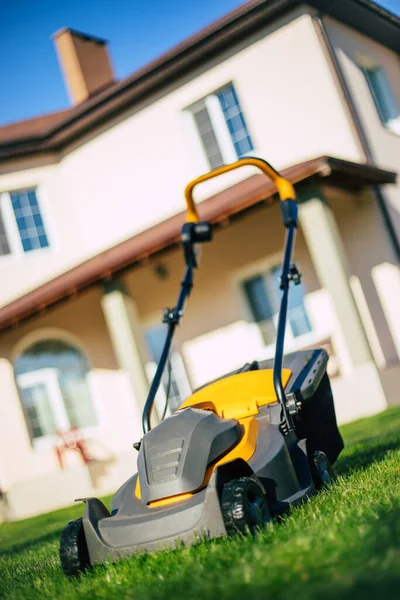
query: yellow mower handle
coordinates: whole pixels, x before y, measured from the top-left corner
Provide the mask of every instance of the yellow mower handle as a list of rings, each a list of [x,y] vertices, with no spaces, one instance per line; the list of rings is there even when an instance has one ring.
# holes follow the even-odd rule
[[[273,181],[277,188],[280,199],[282,201],[289,199],[296,201],[296,197],[294,189],[291,183],[282,177],[279,172],[275,170],[272,166],[263,159],[252,157],[247,157],[230,164],[222,166],[191,181],[185,188],[185,196],[187,207],[187,222],[199,222],[199,217],[196,205],[193,198],[193,190],[199,184],[244,166],[254,166],[258,168]]]

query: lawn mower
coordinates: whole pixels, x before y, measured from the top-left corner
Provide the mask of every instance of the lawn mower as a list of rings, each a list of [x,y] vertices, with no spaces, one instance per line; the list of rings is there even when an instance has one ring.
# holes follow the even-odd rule
[[[291,259],[297,225],[297,204],[293,186],[265,161],[258,158],[244,158],[232,164],[223,166],[194,180],[186,187],[187,219],[182,228],[181,240],[186,266],[176,306],[172,309],[165,309],[163,322],[167,325],[166,339],[160,359],[144,408],[142,420],[144,436],[133,446],[138,452],[137,471],[116,493],[112,500],[111,513],[98,498],[82,498],[85,508],[83,518],[70,522],[63,531],[60,544],[61,564],[66,575],[75,575],[89,566],[137,553],[177,547],[181,544],[192,544],[205,538],[216,538],[242,532],[253,532],[294,505],[306,500],[332,478],[332,465],[344,446],[338,429],[327,368],[328,356],[324,349],[303,350],[284,356],[284,343],[290,285],[300,284],[301,275]],[[241,368],[199,388],[172,414],[152,428],[151,419],[155,398],[167,365],[174,332],[182,317],[185,304],[193,287],[193,277],[198,264],[200,246],[212,239],[211,223],[200,221],[192,192],[198,184],[243,166],[255,166],[272,179],[278,191],[283,222],[286,231],[280,287],[282,292],[274,360],[251,361]]]

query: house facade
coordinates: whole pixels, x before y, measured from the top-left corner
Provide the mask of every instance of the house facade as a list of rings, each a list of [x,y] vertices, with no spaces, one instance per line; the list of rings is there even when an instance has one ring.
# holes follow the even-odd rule
[[[400,268],[400,186],[395,182],[400,158],[400,19],[362,0],[347,0],[330,9],[324,1],[252,0],[123,81],[115,82],[105,41],[67,29],[56,33],[55,44],[72,101],[71,109],[0,128],[0,480],[2,519],[17,519],[71,503],[75,498],[112,492],[137,469],[133,443],[141,437],[141,413],[163,339],[162,309],[174,305],[184,265],[179,246],[180,227],[184,221],[184,189],[188,181],[204,172],[247,155],[264,157],[294,183],[299,199],[299,226],[295,255],[304,283],[293,290],[289,314],[286,352],[323,345],[331,355],[329,366],[338,418],[341,423],[380,411],[399,401],[397,390],[400,372]],[[172,382],[165,381],[157,399],[157,417],[161,417],[169,388],[169,411],[173,411],[196,387],[251,360],[273,357],[279,295],[279,266],[284,237],[273,185],[247,167],[201,186],[196,194],[201,217],[212,221],[215,241],[205,247],[193,291],[171,355]]]

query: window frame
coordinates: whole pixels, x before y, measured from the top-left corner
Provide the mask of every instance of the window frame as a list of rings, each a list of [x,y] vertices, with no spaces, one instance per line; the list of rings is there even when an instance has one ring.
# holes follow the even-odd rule
[[[78,429],[86,439],[98,436],[100,431],[108,426],[107,416],[102,403],[102,391],[94,377],[95,371],[91,364],[87,350],[75,336],[58,328],[45,328],[38,331],[34,331],[28,334],[17,344],[12,353],[13,366],[18,357],[38,342],[49,340],[56,340],[72,347],[85,357],[88,367],[85,377],[96,418],[96,424]],[[57,369],[49,367],[34,371],[27,372],[17,375],[14,369],[14,378],[18,391],[20,378],[22,382],[22,387],[30,387],[36,384],[51,382],[51,386],[58,386],[60,395],[56,394],[56,411],[53,407],[53,400],[51,405],[57,424],[70,426],[59,383],[55,381]],[[29,418],[26,414],[22,399],[20,396],[20,405],[25,415],[27,431],[33,451],[53,447],[58,439],[56,435],[50,434],[35,438],[31,434]]]
[[[172,368],[179,363],[179,368],[183,368],[183,374],[178,374],[177,382],[179,387],[186,388],[186,391],[179,389],[179,392],[182,396],[182,402],[193,393],[193,385],[190,378],[190,374],[185,362],[183,354],[178,344],[172,346],[170,354],[171,364]],[[143,320],[142,327],[144,342],[147,353],[147,360],[145,365],[145,369],[150,385],[154,377],[158,363],[153,360],[150,349],[145,338],[145,333],[151,329],[163,325],[160,319],[160,311]],[[163,387],[160,384],[155,400],[155,408],[158,416],[161,418],[165,405],[166,395]],[[165,416],[172,414],[169,404]]]
[[[44,253],[54,252],[54,242],[52,232],[52,227],[50,226],[47,205],[44,199],[40,186],[33,184],[32,185],[20,186],[4,190],[0,190],[0,209],[9,246],[10,254],[0,254],[0,261],[6,263],[11,262],[21,261],[21,258],[28,259],[40,256]],[[35,192],[37,203],[45,232],[48,242],[48,246],[33,249],[29,251],[24,250],[16,218],[12,204],[11,194],[25,192],[32,190]]]
[[[387,131],[395,135],[400,136],[400,102],[392,86],[386,70],[382,65],[373,63],[365,59],[360,61],[360,66],[365,80],[369,90],[372,101],[381,124],[385,129]],[[384,115],[384,110],[381,104],[371,79],[371,74],[375,71],[380,71],[384,74],[387,84],[386,90],[380,90],[384,93],[391,93],[392,99],[397,105],[398,115],[394,118],[386,119]],[[394,121],[397,125],[397,127],[392,126]]]
[[[257,156],[256,145],[248,124],[243,106],[240,97],[237,84],[235,80],[230,80],[225,83],[215,88],[202,98],[193,103],[187,107],[183,111],[191,121],[191,128],[195,133],[198,148],[201,153],[207,170],[212,170],[209,159],[196,123],[193,114],[206,107],[218,145],[221,156],[223,160],[223,164],[228,164],[237,161],[238,157],[218,96],[221,91],[230,86],[232,86],[238,99],[239,104],[246,123],[247,132],[254,147],[253,150],[241,155],[241,157],[250,156]]]
[[[244,289],[244,282],[249,279],[261,275],[266,281],[267,291],[270,287],[266,277],[276,266],[281,264],[282,260],[282,253],[274,253],[267,258],[263,258],[253,262],[235,272],[232,278],[232,283],[236,291],[236,295],[242,315],[249,325],[256,326],[263,340],[263,346],[268,355],[272,355],[276,344],[276,339],[271,343],[265,343],[260,326],[255,320]],[[317,343],[320,339],[319,332],[314,328],[312,316],[307,312],[312,330],[299,336],[294,336],[290,327],[289,322],[286,329],[285,338],[285,350],[293,350],[299,347],[308,346]],[[271,319],[276,329],[278,324],[279,308],[278,312],[274,313]],[[306,311],[308,307],[305,305]]]

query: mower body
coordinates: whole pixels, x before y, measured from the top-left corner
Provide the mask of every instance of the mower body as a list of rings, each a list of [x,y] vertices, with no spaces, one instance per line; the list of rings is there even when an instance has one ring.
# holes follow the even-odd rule
[[[88,497],[82,522],[91,565],[138,552],[175,547],[181,543],[191,544],[203,538],[221,537],[229,533],[221,499],[224,486],[231,481],[243,477],[252,478],[262,489],[267,500],[269,516],[276,516],[313,494],[321,481],[314,462],[315,453],[323,453],[332,465],[344,446],[337,427],[329,380],[326,371],[328,356],[323,349],[291,353],[285,357],[282,374],[286,396],[292,399],[295,433],[286,436],[281,428],[281,408],[274,391],[271,361],[254,362],[201,388],[185,401],[179,410],[145,434],[141,442],[138,457],[138,472],[119,489],[112,501],[111,512],[97,499]]]
[[[167,333],[159,362],[143,409],[142,422],[144,435],[140,443],[133,445],[139,450],[137,472],[118,490],[112,501],[111,512],[96,498],[82,499],[86,504],[83,518],[70,522],[63,531],[60,542],[60,558],[65,574],[74,576],[89,566],[140,552],[191,544],[204,538],[215,538],[240,532],[253,532],[269,520],[312,495],[331,475],[330,465],[334,463],[344,445],[337,427],[330,382],[326,371],[328,356],[323,349],[300,351],[283,357],[290,285],[301,283],[301,274],[292,260],[298,213],[295,192],[291,183],[283,178],[269,163],[258,158],[247,157],[229,165],[224,165],[190,182],[186,188],[187,219],[181,230],[181,240],[185,261],[185,271],[175,308],[164,310],[163,322],[167,324]],[[211,222],[200,220],[193,197],[193,190],[198,184],[244,166],[256,167],[273,181],[278,191],[283,223],[286,230],[280,287],[282,292],[277,328],[274,360],[254,362],[199,389],[172,415],[152,429],[151,416],[156,395],[166,367],[175,329],[179,323],[193,285],[193,273],[198,268],[199,245],[213,240]]]

